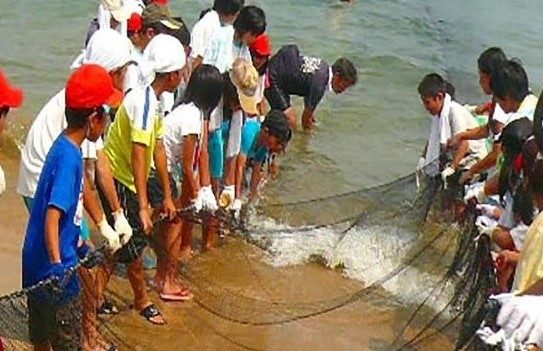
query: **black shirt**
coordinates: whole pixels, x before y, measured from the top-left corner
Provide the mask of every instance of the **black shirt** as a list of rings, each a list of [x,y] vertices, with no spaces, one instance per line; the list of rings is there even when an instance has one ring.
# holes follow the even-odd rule
[[[305,107],[314,110],[322,98],[328,86],[330,76],[329,65],[323,60],[306,56],[300,53],[297,45],[288,45],[282,47],[270,60],[268,67],[268,71],[271,85],[288,95],[294,95],[303,96]]]

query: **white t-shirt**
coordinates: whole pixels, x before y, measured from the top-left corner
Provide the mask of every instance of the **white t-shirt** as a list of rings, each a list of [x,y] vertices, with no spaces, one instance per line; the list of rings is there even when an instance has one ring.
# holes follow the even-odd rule
[[[240,110],[233,112],[230,124],[229,132],[226,151],[226,157],[229,158],[233,157],[239,154],[241,147],[241,134],[243,123],[243,112],[240,108]]]
[[[249,48],[243,43],[239,44],[234,42],[234,35],[235,31],[232,25],[226,25],[228,26],[223,26],[214,31],[205,49],[203,59],[203,63],[212,65],[218,68],[221,73],[228,71],[232,68],[232,65],[236,58],[243,58],[251,60]]]
[[[439,159],[441,146],[440,143],[440,119],[436,116],[432,117],[427,147],[425,158],[426,173],[430,176],[436,176],[439,172]]]
[[[515,227],[517,223],[513,209],[513,198],[510,192],[507,192],[504,197],[505,206],[504,204],[504,210],[498,221],[498,225],[507,229],[511,229]]]
[[[50,100],[41,110],[33,122],[28,133],[26,141],[21,151],[21,156],[19,176],[17,191],[22,196],[33,198],[35,194],[40,175],[47,155],[54,142],[67,126],[65,115],[65,90],[63,89]],[[96,158],[96,151],[103,148],[103,142],[101,138],[96,142],[91,142],[86,139],[81,147],[84,158]]]
[[[202,133],[203,123],[203,113],[192,103],[180,105],[176,108],[164,118],[164,135],[163,140],[167,157],[168,165],[168,171],[181,174],[183,158],[183,151],[184,137],[191,135],[197,135],[199,140]],[[194,159],[195,161],[199,158],[195,156],[199,153],[199,142]]]
[[[512,113],[508,114],[508,118],[505,124],[506,125],[516,120],[521,118],[526,117],[533,122],[533,117],[538,100],[536,96],[532,94],[528,94],[522,102],[517,111]]]
[[[442,145],[446,145],[448,139],[457,134],[467,130],[477,128],[478,126],[477,122],[468,109],[452,100],[449,94],[446,94],[443,107],[439,117],[440,123],[440,142]],[[469,153],[480,158],[483,158],[487,152],[485,141],[483,138],[478,140],[469,140]]]
[[[249,48],[245,44],[237,45],[234,41],[234,29],[232,25],[229,25],[221,27],[213,33],[205,50],[203,63],[215,66],[222,73],[229,71],[232,67],[232,65],[236,58],[243,58],[251,60]],[[212,132],[218,129],[222,125],[223,119],[223,109],[222,98],[221,101],[215,110],[210,115],[209,131]]]
[[[221,26],[218,13],[212,9],[201,19],[195,24],[192,30],[191,35],[191,51],[190,58],[195,59],[199,56],[203,58],[209,41],[215,30],[219,29]]]
[[[257,104],[261,103],[264,99],[264,94],[267,76],[267,74],[263,74],[265,75],[260,75],[259,78],[258,84],[256,88],[254,97],[256,101]]]

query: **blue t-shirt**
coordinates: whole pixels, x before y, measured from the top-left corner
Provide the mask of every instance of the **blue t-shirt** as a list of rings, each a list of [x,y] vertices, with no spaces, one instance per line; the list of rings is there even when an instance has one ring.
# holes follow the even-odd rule
[[[261,123],[255,119],[248,119],[244,124],[242,128],[241,145],[241,153],[245,155],[254,162],[263,163],[267,159],[268,155],[268,150],[263,146],[258,144],[258,137],[261,127]]]
[[[82,201],[83,160],[80,148],[74,144],[62,133],[53,144],[47,156],[38,184],[27,228],[23,249],[23,287],[29,287],[50,276],[51,265],[45,241],[45,221],[47,209],[51,206],[57,208],[63,212],[59,225],[59,240],[61,260],[66,269],[74,266],[78,263],[77,250],[83,208]],[[73,274],[62,291],[61,299],[67,299],[79,293],[80,288],[77,274]]]

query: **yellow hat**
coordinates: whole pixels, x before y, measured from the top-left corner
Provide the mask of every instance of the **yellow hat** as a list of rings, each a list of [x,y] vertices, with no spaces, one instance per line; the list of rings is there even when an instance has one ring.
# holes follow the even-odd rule
[[[240,103],[241,107],[243,111],[250,115],[258,115],[258,111],[257,104],[255,97],[256,96],[248,96],[244,94],[240,91],[238,89],[238,96]]]
[[[257,71],[250,60],[243,58],[237,58],[233,64],[229,75],[232,82],[237,89],[240,103],[241,106],[244,111],[249,114],[254,115],[258,114],[257,104],[254,96],[259,82],[259,75]]]

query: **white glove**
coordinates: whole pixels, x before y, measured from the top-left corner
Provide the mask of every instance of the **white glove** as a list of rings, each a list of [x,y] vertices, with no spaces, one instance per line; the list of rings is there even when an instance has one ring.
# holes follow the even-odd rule
[[[447,178],[455,173],[455,171],[451,166],[447,167],[442,171],[441,176],[442,180],[446,187],[447,182]]]
[[[195,212],[199,212],[202,210],[203,204],[202,194],[201,191],[199,191],[196,198],[191,200],[191,205]]]
[[[239,218],[241,211],[242,205],[242,201],[239,199],[235,199],[230,208],[230,209],[234,214],[235,219]]]
[[[118,233],[121,240],[121,244],[124,245],[129,241],[132,236],[133,231],[125,216],[122,208],[117,211],[112,213],[114,220],[114,230]]]
[[[217,202],[214,194],[211,188],[211,186],[205,186],[200,189],[199,194],[199,198],[201,195],[202,203],[202,208],[209,211],[213,212],[217,210],[218,208]]]
[[[483,216],[478,216],[476,219],[475,224],[480,234],[485,234],[489,236],[490,237],[492,237],[492,233],[496,227],[497,225],[497,221],[490,218],[486,216],[482,215]]]
[[[477,210],[481,211],[481,214],[490,218],[494,218],[494,212],[496,208],[497,207],[492,205],[486,204],[477,204],[476,207]]]
[[[118,233],[109,225],[106,219],[105,215],[104,215],[100,223],[98,223],[98,227],[102,236],[108,241],[108,244],[111,250],[114,252],[121,248],[122,245],[121,245]]]
[[[225,186],[219,197],[219,203],[220,207],[227,209],[230,209],[235,199],[235,185],[228,185],[226,186]]]
[[[515,334],[515,338],[519,341],[523,342],[527,340],[531,335],[536,324],[543,320],[543,316],[540,311],[543,311],[543,297],[526,295],[527,296],[513,296],[503,304],[498,315],[497,324],[503,328],[508,338]]]
[[[0,167],[0,195],[4,192],[6,188],[6,184],[4,172],[1,166]]]
[[[488,197],[485,193],[484,190],[484,183],[482,186],[468,190],[465,196],[464,197],[464,202],[466,203],[473,198],[475,198],[476,199],[478,203],[484,203]]]

